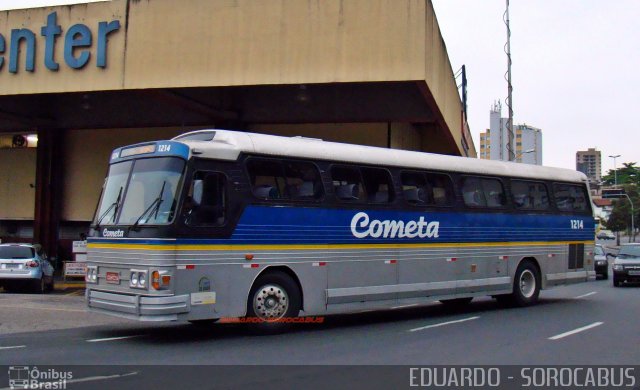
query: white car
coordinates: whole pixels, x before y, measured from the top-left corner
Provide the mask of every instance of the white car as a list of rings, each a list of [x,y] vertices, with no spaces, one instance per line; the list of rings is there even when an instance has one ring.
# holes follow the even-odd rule
[[[21,287],[26,287],[37,293],[44,293],[48,291],[52,291],[54,287],[54,268],[49,262],[46,255],[42,250],[40,245],[24,244],[17,243],[15,244],[0,244],[0,285],[7,291],[15,290]]]

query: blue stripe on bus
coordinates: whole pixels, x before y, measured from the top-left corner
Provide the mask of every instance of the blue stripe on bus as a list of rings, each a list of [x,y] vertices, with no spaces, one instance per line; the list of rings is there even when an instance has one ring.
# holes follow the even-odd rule
[[[249,206],[245,210],[235,230],[229,239],[184,239],[168,240],[146,239],[89,239],[89,242],[111,243],[164,244],[242,244],[246,245],[285,244],[369,244],[420,243],[449,243],[590,241],[594,240],[595,225],[593,217],[586,216],[492,213],[429,212],[388,210],[366,210],[369,225],[356,224],[356,230],[361,236],[371,229],[373,233],[384,231],[384,221],[391,221],[406,227],[412,220],[416,224],[421,221],[423,237],[401,237],[397,228],[395,237],[357,237],[352,233],[351,226],[352,220],[359,210],[287,207]],[[429,223],[433,223],[429,232],[427,228]]]

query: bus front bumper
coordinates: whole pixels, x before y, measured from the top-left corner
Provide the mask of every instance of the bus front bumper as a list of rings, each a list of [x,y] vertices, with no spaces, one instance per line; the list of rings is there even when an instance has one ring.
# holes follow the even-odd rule
[[[178,314],[188,313],[190,309],[189,300],[189,295],[147,296],[133,294],[117,293],[88,289],[87,288],[86,293],[87,304],[90,310],[93,311],[140,321],[173,321],[178,320]]]

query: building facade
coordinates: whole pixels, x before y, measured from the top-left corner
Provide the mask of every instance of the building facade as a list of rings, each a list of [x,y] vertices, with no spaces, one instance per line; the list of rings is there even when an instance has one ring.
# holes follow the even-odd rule
[[[480,151],[479,155],[481,159],[508,161],[509,159],[508,140],[510,135],[507,128],[508,118],[501,117],[501,104],[498,102],[493,105],[490,112],[490,128],[485,132],[480,134]],[[520,125],[514,125],[514,132],[512,142],[514,146],[515,161],[529,164],[542,165],[542,130],[525,124]]]
[[[4,242],[39,242],[52,254],[67,260],[71,243],[90,227],[112,150],[127,144],[169,138],[194,129],[217,128],[291,136],[303,136],[333,141],[472,157],[476,154],[442,35],[430,0],[262,0],[258,1],[164,0],[116,0],[91,3],[0,12],[0,206],[0,239]]]
[[[585,151],[580,151],[576,152],[576,170],[585,173],[589,179],[591,185],[599,185],[602,179],[601,172],[601,152],[594,148],[590,148]]]

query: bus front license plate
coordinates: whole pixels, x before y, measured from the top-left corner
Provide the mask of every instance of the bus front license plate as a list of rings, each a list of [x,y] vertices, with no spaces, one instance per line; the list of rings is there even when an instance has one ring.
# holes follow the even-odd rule
[[[106,282],[112,284],[120,284],[120,276],[118,272],[107,272],[106,275]]]

